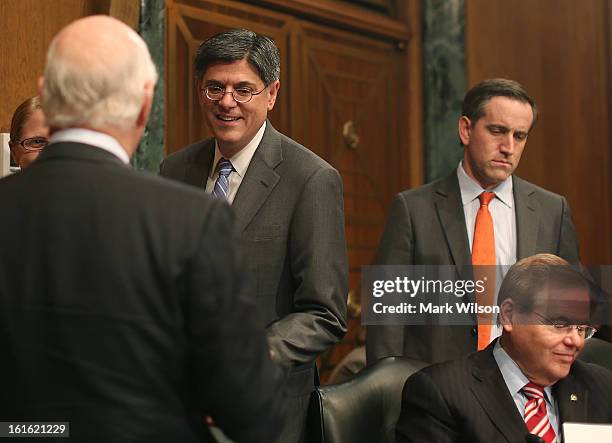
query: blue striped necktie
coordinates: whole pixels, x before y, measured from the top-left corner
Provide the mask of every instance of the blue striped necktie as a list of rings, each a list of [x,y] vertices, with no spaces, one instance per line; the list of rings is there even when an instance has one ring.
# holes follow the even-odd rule
[[[219,174],[214,186],[212,195],[213,194],[215,197],[227,199],[229,192],[229,176],[234,169],[230,161],[224,158],[221,158],[218,164]]]

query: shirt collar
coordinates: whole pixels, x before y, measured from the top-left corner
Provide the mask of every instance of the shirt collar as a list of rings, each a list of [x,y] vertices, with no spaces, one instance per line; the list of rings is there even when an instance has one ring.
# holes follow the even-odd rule
[[[72,142],[90,145],[104,150],[114,155],[127,165],[130,161],[128,154],[117,140],[113,137],[107,134],[88,129],[80,128],[68,128],[66,129],[62,129],[54,133],[49,139],[49,143]]]
[[[468,176],[463,167],[463,161],[461,161],[457,169],[457,174],[462,200],[462,204],[465,205],[478,198],[481,193],[488,190],[483,189],[475,180]],[[512,175],[500,183],[494,188],[488,191],[495,193],[497,199],[510,208],[512,208],[514,203],[513,194],[513,186]]]
[[[493,355],[502,374],[506,385],[512,396],[514,396],[519,393],[526,384],[529,383],[529,379],[525,376],[520,368],[512,358],[506,352],[501,345],[501,340],[498,338],[493,350]],[[552,395],[552,385],[544,388],[546,399],[548,403],[551,403]]]
[[[261,127],[250,142],[242,149],[228,160],[231,162],[235,172],[242,178],[243,178],[254,154],[262,139],[266,128],[266,122],[265,120]],[[208,176],[212,178],[216,172],[218,163],[222,157],[216,139],[215,142],[215,152],[213,166]]]

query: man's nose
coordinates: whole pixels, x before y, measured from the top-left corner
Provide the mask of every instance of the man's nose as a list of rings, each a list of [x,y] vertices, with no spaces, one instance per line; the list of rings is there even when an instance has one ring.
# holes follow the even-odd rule
[[[233,96],[233,90],[226,90],[224,95],[223,96],[218,102],[219,106],[223,107],[224,108],[230,108],[236,106],[237,104]]]
[[[503,139],[500,146],[500,151],[506,154],[513,154],[515,150],[515,146],[516,142],[512,133],[508,133]]]
[[[584,340],[585,340],[583,336],[581,336],[576,327],[572,327],[570,331],[566,333],[564,340],[567,345],[575,347],[579,347],[583,344]]]

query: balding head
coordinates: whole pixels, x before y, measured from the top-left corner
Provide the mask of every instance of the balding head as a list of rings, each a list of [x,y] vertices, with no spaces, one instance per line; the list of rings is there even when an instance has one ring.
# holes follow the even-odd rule
[[[148,102],[149,108],[157,74],[146,45],[139,35],[122,22],[107,16],[89,16],[67,25],[53,40],[49,48],[42,87],[42,105],[50,127],[54,129],[73,127],[82,127],[100,130],[129,131],[146,121],[148,110],[142,123],[143,105]]]

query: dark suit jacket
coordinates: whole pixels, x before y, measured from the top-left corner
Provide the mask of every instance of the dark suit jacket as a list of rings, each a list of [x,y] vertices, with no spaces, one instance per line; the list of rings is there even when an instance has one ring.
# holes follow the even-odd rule
[[[185,186],[132,170],[111,154],[96,147],[73,143],[50,144],[30,168],[0,181],[0,200],[5,208],[0,223],[3,238],[0,253],[0,344],[4,356],[0,365],[0,416],[4,420],[69,420],[71,442],[185,442],[208,441],[202,419],[208,414],[236,440],[271,442],[282,422],[283,401],[279,370],[268,358],[264,332],[249,320],[253,306],[239,284],[243,265],[237,254],[238,239],[228,206]]]
[[[471,256],[458,179],[455,170],[445,178],[420,187],[402,192],[395,197],[381,241],[375,263],[379,265],[454,265],[461,267],[471,264]],[[579,262],[578,245],[569,207],[566,199],[514,176],[513,180],[517,233],[517,259],[544,252],[558,255],[573,263]],[[475,326],[368,326],[367,345],[367,358],[370,363],[387,356],[404,356],[432,363],[458,358],[477,350],[477,330]]]
[[[310,151],[277,131],[267,122],[263,138],[253,157],[232,204],[241,234],[247,266],[245,275],[246,285],[256,299],[255,319],[257,324],[266,327],[269,341],[280,362],[292,366],[286,386],[290,396],[302,397],[304,413],[309,392],[314,388],[314,359],[344,336],[346,329],[347,264],[344,228],[342,181],[337,171]],[[188,146],[165,159],[160,169],[160,174],[204,189],[214,158],[214,139],[208,139]]]
[[[488,348],[460,359],[427,367],[407,380],[402,395],[402,407],[396,430],[396,443],[449,443],[453,442],[486,443],[504,442],[509,443],[523,443],[528,430],[506,386],[502,375],[493,356],[493,343]],[[560,422],[612,423],[612,372],[598,365],[576,361],[572,366],[570,374],[553,386],[553,394],[559,406]],[[576,401],[569,400],[572,393],[577,397]]]

